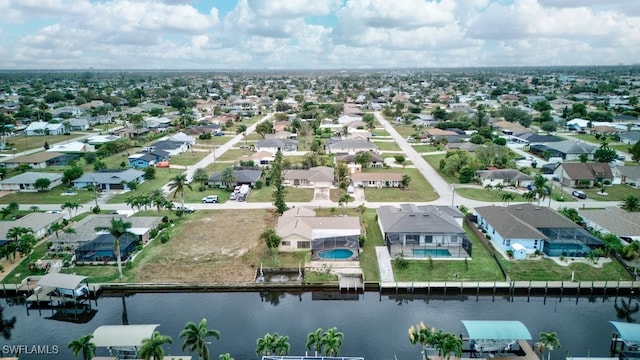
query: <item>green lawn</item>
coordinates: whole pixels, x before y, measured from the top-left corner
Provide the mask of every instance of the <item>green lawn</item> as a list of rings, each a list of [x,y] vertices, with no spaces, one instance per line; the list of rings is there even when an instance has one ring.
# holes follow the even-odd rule
[[[601,268],[595,268],[587,264],[581,263],[574,263],[568,266],[561,266],[549,259],[542,259],[531,261],[523,261],[507,260],[501,257],[500,262],[510,278],[517,281],[569,281],[572,277],[572,272],[575,272],[575,279],[579,281],[632,280],[630,274],[615,260],[606,264]]]
[[[401,135],[405,138],[409,137],[417,132],[416,129],[411,126],[403,125],[393,125],[394,129]]]
[[[195,151],[193,152],[187,152],[177,155],[171,157],[170,161],[171,165],[184,165],[188,166],[196,164],[197,162],[201,160],[209,154],[208,152]]]
[[[172,169],[166,168],[156,168],[155,178],[151,180],[147,180],[140,184],[135,191],[130,191],[126,193],[119,194],[109,199],[108,203],[112,204],[115,203],[124,203],[126,199],[133,195],[140,194],[149,193],[153,191],[162,187],[170,181],[170,179],[182,173],[183,170]]]
[[[433,155],[423,156],[423,157],[438,173],[446,182],[452,184],[459,183],[458,179],[454,176],[447,174],[444,173],[440,170],[439,165],[441,159],[445,159],[445,154],[436,154],[438,155]]]
[[[621,201],[628,195],[632,194],[640,196],[640,189],[635,189],[629,186],[625,185],[613,185],[611,186],[605,186],[605,192],[609,195],[598,195],[599,189],[595,189],[597,188],[582,190],[587,194],[587,198],[600,201]]]
[[[375,145],[378,149],[378,150],[385,151],[401,151],[400,147],[393,141],[371,141],[371,143]]]
[[[443,147],[441,146],[425,145],[413,145],[414,150],[420,153],[430,152],[441,151],[443,150]]]
[[[253,152],[249,150],[241,149],[231,149],[227,151],[223,154],[224,155],[218,157],[217,160],[222,161],[236,161],[245,155],[249,157],[253,156]]]
[[[502,202],[502,194],[506,192],[496,189],[489,190],[485,189],[469,188],[459,188],[455,190],[457,195],[465,198],[482,201],[487,201],[499,203]],[[520,202],[527,201],[519,194],[514,192],[508,191],[516,197],[510,202]]]
[[[77,202],[81,204],[85,203],[93,199],[94,195],[93,193],[83,189],[72,189],[77,195],[60,195],[67,190],[67,186],[61,185],[45,192],[12,192],[0,198],[0,204],[7,204],[12,202],[16,202],[20,204],[62,204],[69,201]]]
[[[43,257],[47,247],[47,242],[42,242],[36,246],[31,254],[21,261],[22,262],[18,265],[3,279],[2,283],[7,284],[19,284],[21,280],[31,275],[44,275],[44,270],[29,270],[28,266],[30,262],[31,263],[35,263],[39,259]],[[16,260],[20,261],[20,257]]]
[[[308,202],[313,199],[314,189],[310,188],[304,188],[286,187],[287,193],[285,199],[286,202]],[[273,187],[266,186],[260,189],[253,189],[247,198],[247,202],[272,202]]]
[[[229,141],[232,137],[224,136],[213,136],[211,137],[213,138],[204,140],[200,139],[196,139],[196,146],[201,145],[209,147],[222,145]]]
[[[390,135],[386,130],[382,129],[375,129],[371,131],[373,137],[382,136],[390,136]]]
[[[8,137],[6,140],[6,145],[10,150],[3,151],[0,153],[10,154],[14,154],[14,148],[16,152],[20,152],[32,149],[40,149],[44,150],[44,146],[45,142],[51,145],[61,142],[71,141],[77,138],[86,135],[84,134],[72,133],[71,135],[25,136],[18,136]]]
[[[405,269],[400,269],[397,264],[397,261],[392,261],[395,280],[400,281],[500,281],[504,280],[500,271],[496,263],[482,243],[475,236],[465,225],[465,231],[469,239],[472,243],[472,259],[463,261],[431,260],[408,260],[409,266]]]
[[[401,172],[410,176],[411,180],[407,189],[389,188],[375,189],[365,188],[365,197],[367,201],[376,202],[423,202],[436,200],[438,196],[431,185],[422,175],[418,170],[413,168],[397,169],[365,169],[365,172]]]

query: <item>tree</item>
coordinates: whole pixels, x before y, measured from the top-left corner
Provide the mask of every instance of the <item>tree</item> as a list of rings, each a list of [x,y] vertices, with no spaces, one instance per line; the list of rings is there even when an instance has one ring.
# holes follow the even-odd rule
[[[246,148],[246,140],[247,130],[247,126],[243,124],[239,124],[237,127],[237,134],[241,134],[243,135],[244,145]]]
[[[455,334],[451,333],[445,333],[440,330],[438,335],[438,339],[435,345],[441,358],[445,360],[449,360],[452,353],[460,358],[462,355],[463,347],[463,343],[461,338]]]
[[[536,192],[532,191],[525,192],[527,193],[522,194],[522,196],[527,202],[531,202],[537,197]]]
[[[35,181],[34,186],[38,191],[38,192],[42,192],[48,190],[49,190],[49,186],[51,185],[51,180],[47,178],[40,178]]]
[[[188,183],[187,176],[186,174],[180,174],[172,178],[168,186],[170,191],[173,191],[173,197],[174,199],[178,193],[181,197],[181,205],[184,209],[184,192],[185,188],[192,190],[191,184]]]
[[[539,205],[540,201],[544,200],[547,194],[551,194],[551,189],[549,185],[547,183],[547,178],[539,174],[534,175],[533,184],[533,191],[537,194],[538,198],[538,203]]]
[[[366,168],[371,162],[372,156],[371,152],[367,151],[363,151],[355,155],[355,163],[361,165],[362,168]]]
[[[500,195],[501,200],[505,202],[506,206],[508,206],[510,201],[514,200],[516,195],[510,192],[502,192]]]
[[[561,346],[556,332],[547,333],[542,331],[539,335],[539,341],[542,345],[541,350],[548,350],[548,360],[550,360],[550,352],[554,350],[554,348],[560,348]]]
[[[410,175],[406,174],[403,174],[401,181],[401,183],[403,187],[408,189],[410,183],[412,179]]]
[[[16,248],[18,252],[20,252],[21,256],[23,256],[29,254],[33,249],[33,248],[37,242],[37,238],[31,233],[26,233],[28,234],[23,234],[18,241]]]
[[[184,339],[182,347],[183,352],[187,347],[190,352],[197,352],[200,360],[209,360],[209,351],[206,340],[209,337],[213,337],[219,340],[220,334],[218,330],[207,329],[207,319],[203,318],[198,325],[192,322],[188,322],[178,336]]]
[[[260,234],[260,239],[264,241],[271,255],[275,250],[277,253],[277,248],[278,248],[281,242],[281,238],[276,232],[274,228],[268,228]]]
[[[155,206],[157,210],[157,214],[159,217],[161,209],[164,208],[168,208],[173,205],[166,197],[161,189],[156,189],[149,194],[149,198],[151,206]]]
[[[279,355],[284,351],[288,352],[290,346],[288,342],[288,336],[281,336],[277,333],[272,334],[268,333],[261,338],[257,339],[256,344],[256,353],[258,356]]]
[[[594,161],[598,162],[607,163],[611,162],[616,159],[617,154],[615,150],[609,147],[607,142],[603,141],[600,146],[595,152],[593,156],[594,157]]]
[[[309,333],[307,336],[306,348],[309,350],[314,350],[315,356],[317,356],[322,353],[323,344],[322,340],[323,336],[323,328],[318,328],[313,332]]]
[[[354,199],[350,194],[346,193],[342,195],[341,195],[338,202],[340,206],[344,205],[345,212],[346,214],[346,209],[348,206],[348,204],[349,202],[354,200]]]
[[[0,209],[0,215],[2,219],[4,219],[8,216],[12,215],[13,213],[13,211],[8,207],[4,207]]]
[[[404,166],[406,164],[404,164],[406,160],[405,156],[401,155],[395,155],[394,158],[395,162],[399,164]]]
[[[236,178],[235,173],[233,167],[229,166],[229,167],[224,168],[221,174],[221,181],[225,183],[227,188],[228,188],[233,184],[236,182]]]
[[[256,125],[255,131],[264,139],[266,134],[271,134],[273,131],[273,125],[269,120],[261,122],[260,123]]]
[[[637,273],[638,264],[638,260],[640,256],[640,241],[636,240],[633,240],[632,242],[625,246],[624,245],[623,251],[625,256],[634,260],[635,265],[634,268],[634,277]]]
[[[158,331],[154,331],[151,337],[147,339],[143,339],[142,344],[139,350],[137,355],[145,360],[151,360],[149,359],[159,360],[163,359],[164,354],[163,345],[166,343],[172,343],[172,339],[170,336],[162,335]]]
[[[640,161],[640,140],[633,145],[633,146],[629,148],[629,152],[631,155],[633,161],[638,162]]]
[[[622,209],[623,209],[629,212],[633,212],[640,211],[640,196],[633,194],[628,194],[630,195],[626,195],[623,199]]]
[[[206,187],[206,185],[208,181],[208,175],[205,169],[201,168],[197,168],[194,173],[192,177],[192,180],[201,184],[200,189],[202,192]]]
[[[54,233],[58,242],[58,244],[60,244],[59,233],[61,231],[69,234],[74,233],[77,231],[73,228],[67,227],[62,223],[57,221],[52,223],[49,227],[49,231]]]
[[[322,346],[324,350],[324,354],[327,356],[337,356],[342,345],[344,337],[343,333],[338,331],[336,327],[334,327],[329,329],[323,334],[322,339]]]
[[[234,360],[234,359],[229,353],[225,353],[223,354],[219,354],[219,360]]]
[[[474,176],[475,172],[473,168],[469,166],[463,166],[460,170],[459,176],[459,180],[461,184],[465,184],[471,182]]]
[[[146,180],[150,180],[155,179],[156,171],[155,167],[149,166],[143,170],[144,174],[144,179]]]
[[[285,200],[286,195],[287,191],[283,184],[282,169],[282,154],[280,150],[278,150],[275,156],[275,159],[272,164],[272,169],[270,175],[270,183],[274,188],[272,196],[276,208],[276,212],[281,215],[287,210],[287,206]]]
[[[113,250],[116,257],[118,270],[119,274],[119,278],[123,278],[122,266],[121,261],[121,250],[120,246],[121,242],[121,238],[126,235],[131,237],[136,238],[136,235],[129,230],[133,227],[131,222],[126,222],[122,219],[118,218],[111,218],[111,225],[108,227],[96,227],[94,231],[105,231],[114,237],[114,241]]]
[[[77,210],[83,206],[77,202],[73,201],[67,201],[61,206],[61,210],[67,210],[69,214],[69,217],[72,218],[76,216],[77,214]]]
[[[19,242],[23,235],[29,234],[33,234],[33,229],[25,227],[13,227],[8,230],[6,234],[7,238],[12,240],[11,245],[11,249],[13,253],[13,259],[15,262],[16,256],[16,252],[19,247]]]
[[[71,349],[76,359],[80,353],[82,355],[83,360],[92,360],[95,356],[96,345],[92,342],[93,338],[93,334],[87,334],[75,340],[73,340],[68,344],[68,348]]]

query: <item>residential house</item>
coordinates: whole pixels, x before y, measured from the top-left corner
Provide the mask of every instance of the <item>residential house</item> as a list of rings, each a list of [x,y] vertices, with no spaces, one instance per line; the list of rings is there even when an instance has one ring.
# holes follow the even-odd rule
[[[401,254],[408,259],[423,259],[443,257],[471,258],[472,250],[472,245],[466,236],[463,226],[464,215],[455,207],[447,206],[403,204],[398,207],[386,205],[377,209],[378,224],[383,235],[385,244],[392,259]]]
[[[171,156],[178,155],[185,152],[189,150],[191,146],[188,143],[180,141],[161,140],[154,143],[148,147],[142,149],[147,152],[151,152],[160,150],[166,152]]]
[[[118,169],[106,169],[96,172],[91,172],[83,174],[81,177],[72,182],[74,188],[85,188],[90,185],[95,185],[98,189],[107,191],[112,190],[129,190],[128,183],[134,182],[141,183],[144,181],[144,172],[139,170],[131,169],[122,170]]]
[[[209,177],[208,182],[208,186],[213,187],[224,187],[228,188],[240,185],[246,184],[252,187],[255,187],[256,182],[260,180],[262,175],[262,168],[258,167],[252,168],[234,168],[233,173],[235,181],[228,183],[223,180],[222,176],[223,172],[221,171],[215,172]]]
[[[63,144],[54,144],[46,151],[50,152],[65,153],[84,153],[95,152],[95,147],[89,144],[83,142],[77,141],[70,141]]]
[[[71,233],[60,232],[57,236],[52,236],[50,239],[54,249],[61,250],[72,250],[94,239],[102,233],[95,230],[97,228],[110,226],[114,215],[96,215],[92,214],[70,225],[75,232]],[[136,235],[136,240],[143,244],[151,240],[151,231],[156,228],[161,222],[163,218],[156,216],[136,216],[126,218],[125,221],[131,223],[132,227],[128,230]],[[111,247],[113,250],[113,242]]]
[[[115,135],[95,135],[86,139],[86,143],[92,145],[97,148],[106,143],[118,140],[120,139],[120,137]]]
[[[258,151],[251,155],[250,160],[251,160],[255,163],[254,164],[261,167],[265,167],[269,165],[274,161],[275,161],[275,156],[273,153],[266,151]]]
[[[304,170],[285,170],[283,174],[283,185],[296,186],[326,188],[332,186],[334,179],[334,167],[319,166],[318,167],[314,167]]]
[[[29,228],[33,230],[33,234],[38,240],[49,234],[49,227],[55,222],[60,222],[65,218],[64,214],[60,213],[55,214],[38,212],[33,212],[12,221],[0,221],[0,240],[11,240],[13,239],[8,239],[7,234],[11,228],[20,227]]]
[[[538,206],[533,203],[511,205],[506,207],[498,206],[476,207],[478,227],[484,230],[496,249],[505,254],[510,250],[514,251],[513,244],[521,244],[529,255],[540,251],[548,256],[584,257],[596,248],[603,246],[603,242],[566,217],[551,208]]]
[[[445,149],[448,153],[448,151],[454,151],[461,150],[467,152],[475,152],[477,148],[484,145],[475,144],[470,142],[452,142],[454,143],[446,142],[448,143],[445,145]]]
[[[46,122],[36,121],[37,122],[32,122],[26,127],[25,132],[26,136],[32,136],[55,135],[63,135],[65,131],[63,124],[59,123],[50,123]]]
[[[72,118],[67,120],[65,120],[69,122],[70,127],[69,131],[84,131],[88,130],[91,126],[89,120],[86,118]]]
[[[350,216],[316,217],[314,211],[308,208],[302,207],[295,207],[284,212],[278,220],[275,228],[276,232],[281,238],[281,242],[278,250],[283,252],[306,251],[312,250],[312,258],[317,259],[317,253],[323,249],[346,248],[351,249],[353,254],[353,260],[357,259],[359,251],[359,238],[362,233],[359,218]]]
[[[640,131],[626,131],[619,134],[620,142],[630,145],[635,145],[639,140],[640,142]]]
[[[566,122],[566,125],[567,129],[572,130],[582,131],[587,130],[591,121],[589,120],[579,118],[575,118]]]
[[[296,140],[298,134],[287,131],[283,130],[276,132],[272,134],[265,134],[265,139],[287,139]]]
[[[26,165],[34,169],[44,169],[50,166],[66,166],[68,161],[77,157],[72,155],[55,152],[42,151],[33,154],[14,157],[6,160],[1,163],[6,169],[13,169],[21,165]]]
[[[349,139],[344,140],[339,140],[330,142],[326,146],[328,152],[335,154],[354,154],[358,153],[362,151],[368,151],[377,152],[377,146],[369,142],[364,141],[360,141]]]
[[[387,188],[385,187],[399,188],[403,186],[402,183],[403,173],[387,172],[359,172],[351,175],[352,183],[354,187],[365,188]]]
[[[186,143],[190,146],[191,146],[195,145],[196,141],[194,137],[187,135],[182,132],[179,132],[168,138],[169,141]]]
[[[504,120],[496,121],[490,124],[493,128],[501,132],[505,135],[511,135],[524,133],[528,131],[528,129],[520,124],[516,122],[511,122]]]
[[[49,189],[51,189],[62,184],[63,175],[60,173],[34,172],[26,172],[1,181],[0,182],[0,190],[7,191],[13,191],[34,192],[38,190],[35,187],[35,183],[38,179],[45,178],[51,181]]]
[[[336,155],[334,158],[334,163],[336,164],[342,161],[344,161],[349,169],[350,169],[350,173],[360,172],[362,167],[361,164],[356,163],[356,157],[363,152],[355,154]],[[373,168],[382,168],[384,165],[384,158],[377,153],[370,152],[370,162],[364,167]]]
[[[608,163],[561,163],[554,171],[554,175],[558,177],[563,185],[571,187],[586,188],[592,187],[597,182],[601,183],[607,180],[612,183],[613,177],[611,169]]]
[[[613,183],[625,184],[635,188],[640,188],[640,166],[618,166],[611,169],[614,179]],[[619,178],[619,182],[615,181]]]
[[[547,134],[540,134],[528,131],[523,133],[511,135],[508,136],[508,141],[510,142],[524,144],[528,145],[545,143],[558,142],[563,141],[563,139],[559,137]]]
[[[151,153],[141,152],[143,153],[138,153],[130,155],[128,159],[129,166],[133,168],[141,168],[154,167],[157,162],[157,157]]]
[[[274,138],[270,139],[262,139],[256,142],[255,147],[254,147],[256,151],[265,151],[270,152],[274,154],[279,151],[284,152],[288,152],[297,151],[297,147],[298,145],[296,140],[288,139],[279,139]]]
[[[480,170],[476,171],[476,176],[480,181],[482,186],[494,186],[498,185],[509,186],[513,186],[517,188],[525,188],[532,185],[533,181],[532,177],[515,169],[497,169],[493,170]]]
[[[566,161],[579,161],[581,155],[586,155],[590,159],[598,148],[597,146],[582,141],[568,140],[555,142],[531,145],[530,147],[530,151],[535,154],[542,157],[546,155],[549,157],[559,157]]]
[[[371,139],[372,135],[370,131],[362,129],[352,128],[350,127],[348,130],[347,137],[345,138],[357,141],[368,141]]]
[[[613,234],[617,236],[622,240],[628,243],[634,240],[640,240],[640,212],[628,212],[617,207],[609,207],[602,209],[580,209],[579,213],[587,227],[605,234]]]
[[[85,242],[74,250],[75,260],[77,264],[105,264],[112,263],[117,261],[117,257],[114,250],[115,244],[115,237],[108,233],[98,234],[94,239]],[[125,233],[119,240],[119,247],[120,259],[124,262],[128,260],[130,256],[134,253],[136,248],[140,242],[136,237]]]
[[[153,118],[145,119],[145,126],[146,128],[160,131],[161,130],[166,130],[167,128],[171,126],[172,120],[166,117],[156,117],[158,118]]]

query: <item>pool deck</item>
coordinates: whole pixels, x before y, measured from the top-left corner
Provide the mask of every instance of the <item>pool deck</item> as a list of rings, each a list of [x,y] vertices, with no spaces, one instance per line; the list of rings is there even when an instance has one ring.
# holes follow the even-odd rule
[[[378,262],[380,274],[380,282],[393,282],[395,281],[392,267],[390,254],[385,246],[376,246],[375,251],[376,249],[376,254]]]

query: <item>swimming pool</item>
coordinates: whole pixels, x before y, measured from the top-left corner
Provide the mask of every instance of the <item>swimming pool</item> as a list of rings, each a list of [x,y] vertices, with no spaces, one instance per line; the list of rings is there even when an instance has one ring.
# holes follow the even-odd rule
[[[318,256],[323,259],[338,260],[343,260],[348,259],[354,256],[354,254],[352,250],[343,248],[337,248],[339,249],[323,250],[322,250],[318,252]]]
[[[451,257],[451,254],[448,249],[412,249],[414,258],[415,257]]]

